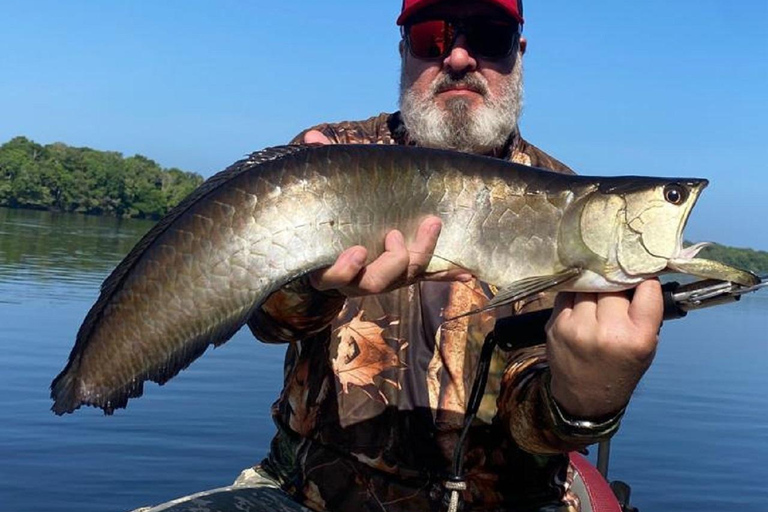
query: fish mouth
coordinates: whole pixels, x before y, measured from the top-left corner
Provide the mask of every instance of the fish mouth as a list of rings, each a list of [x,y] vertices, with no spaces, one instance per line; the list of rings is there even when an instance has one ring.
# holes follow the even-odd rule
[[[699,252],[708,246],[712,245],[712,242],[700,242],[693,245],[687,247],[681,248],[676,257],[675,260],[690,260],[697,256]]]
[[[704,248],[714,244],[710,242],[700,242],[687,247],[682,247],[682,233],[689,219],[689,215],[701,192],[709,184],[705,179],[690,191],[695,195],[686,215],[686,218],[680,229],[679,238],[679,246],[676,256],[667,261],[668,270],[707,279],[714,279],[733,283],[747,287],[755,286],[761,282],[760,277],[750,271],[730,266],[718,261],[696,257]]]
[[[757,275],[747,270],[741,269],[716,261],[696,257],[699,252],[706,247],[713,244],[710,242],[701,242],[685,248],[679,252],[678,256],[669,260],[667,266],[669,270],[708,279],[714,279],[729,282],[748,287],[756,286],[762,281]]]

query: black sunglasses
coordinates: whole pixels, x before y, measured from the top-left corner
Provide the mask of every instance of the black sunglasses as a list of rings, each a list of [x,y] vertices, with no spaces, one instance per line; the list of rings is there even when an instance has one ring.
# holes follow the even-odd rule
[[[409,23],[403,27],[403,37],[412,55],[417,58],[427,60],[444,58],[449,55],[459,35],[463,34],[466,39],[467,49],[472,53],[482,58],[490,60],[497,60],[505,58],[512,54],[519,47],[520,33],[520,27],[518,23],[502,20],[495,20],[484,17],[459,19],[431,19]]]

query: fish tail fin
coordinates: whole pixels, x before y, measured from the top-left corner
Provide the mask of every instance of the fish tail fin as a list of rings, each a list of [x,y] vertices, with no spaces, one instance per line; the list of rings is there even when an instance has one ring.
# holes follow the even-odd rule
[[[74,380],[73,376],[74,372],[69,371],[65,368],[53,381],[51,385],[51,397],[54,402],[51,409],[55,414],[60,415],[73,412],[80,407],[82,403],[75,390]]]
[[[57,416],[73,412],[84,405],[88,405],[101,408],[105,415],[112,415],[116,409],[126,407],[129,397],[140,396],[143,392],[143,382],[134,382],[130,388],[120,389],[109,396],[82,391],[79,382],[78,372],[73,367],[66,367],[53,381],[51,385],[51,397],[54,402],[51,409]]]

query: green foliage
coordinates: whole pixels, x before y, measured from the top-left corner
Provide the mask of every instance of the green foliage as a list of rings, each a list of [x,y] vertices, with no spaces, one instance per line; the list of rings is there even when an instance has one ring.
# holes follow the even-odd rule
[[[85,148],[77,148],[58,143],[43,146],[23,137],[16,137],[0,146],[0,206],[104,215],[157,219],[203,182],[203,178],[197,174],[175,169],[163,169],[155,162],[141,155],[125,158],[119,152],[106,152]]]
[[[738,268],[749,270],[759,275],[763,275],[768,274],[768,252],[755,250],[747,248],[735,248],[716,244],[707,247],[700,252],[698,256],[708,259],[719,261]]]

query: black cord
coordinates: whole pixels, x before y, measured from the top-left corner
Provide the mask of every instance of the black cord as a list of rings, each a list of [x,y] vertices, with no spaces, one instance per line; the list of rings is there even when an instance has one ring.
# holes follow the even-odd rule
[[[464,454],[465,443],[469,430],[475,419],[480,406],[487,382],[493,352],[497,345],[493,330],[486,337],[482,348],[472,388],[465,415],[463,428],[458,441],[454,449],[452,471],[448,476],[444,485],[446,490],[445,495],[445,502],[451,511],[451,503],[457,500],[451,498],[452,494],[466,488],[463,472]],[[457,507],[461,505],[453,505]]]

